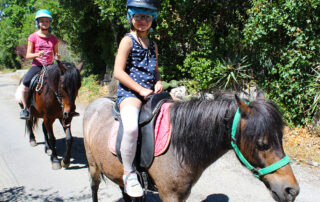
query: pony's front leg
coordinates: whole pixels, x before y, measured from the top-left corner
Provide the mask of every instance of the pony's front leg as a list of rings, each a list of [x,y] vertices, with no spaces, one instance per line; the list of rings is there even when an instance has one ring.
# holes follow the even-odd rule
[[[66,136],[66,150],[63,156],[63,158],[61,162],[61,164],[64,168],[68,168],[70,164],[71,153],[71,149],[73,141],[73,139],[71,131],[71,124],[67,124],[69,125],[66,127],[64,125],[61,118],[59,120],[64,129]]]
[[[52,151],[51,158],[52,165],[52,169],[56,170],[61,168],[60,160],[58,159],[56,151],[55,146],[56,139],[55,139],[52,126],[54,121],[45,119],[43,123],[45,128],[47,132],[47,136],[48,138],[47,140],[49,148]]]
[[[42,128],[44,136],[45,144],[45,153],[50,156],[52,155],[52,150],[50,148],[48,141],[48,135],[46,127],[43,121],[42,126]],[[54,144],[55,146],[55,143]]]
[[[27,131],[29,132],[29,142],[32,147],[38,146],[37,145],[33,131],[33,117],[32,117],[28,120],[26,120]]]

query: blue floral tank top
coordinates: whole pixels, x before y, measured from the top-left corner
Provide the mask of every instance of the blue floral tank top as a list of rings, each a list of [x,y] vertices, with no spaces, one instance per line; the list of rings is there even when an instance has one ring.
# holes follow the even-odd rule
[[[149,44],[148,48],[143,48],[142,46],[131,34],[127,33],[126,36],[129,36],[132,40],[132,47],[131,51],[128,56],[126,64],[125,71],[133,80],[143,87],[154,90],[154,86],[156,82],[155,73],[155,69],[157,62],[156,57],[155,46],[152,40],[149,40]],[[135,97],[141,100],[144,100],[138,93],[130,89],[119,82],[117,93],[117,105],[124,99],[128,97]]]

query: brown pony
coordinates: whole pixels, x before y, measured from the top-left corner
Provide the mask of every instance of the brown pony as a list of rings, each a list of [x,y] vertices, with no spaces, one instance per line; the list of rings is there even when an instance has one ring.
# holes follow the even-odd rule
[[[196,183],[205,169],[232,148],[231,141],[237,146],[244,157],[254,168],[252,172],[257,175],[264,168],[279,164],[282,159],[287,159],[282,146],[283,126],[282,118],[275,104],[265,99],[264,95],[259,92],[257,99],[247,104],[235,95],[228,93],[221,93],[211,100],[203,99],[193,99],[189,101],[174,101],[170,108],[171,136],[171,143],[165,153],[155,158],[151,166],[146,171],[157,189],[162,202],[175,202],[186,201],[191,191],[192,186]],[[100,98],[91,103],[87,108],[84,115],[83,127],[85,148],[91,177],[91,185],[93,202],[98,200],[98,190],[101,176],[105,176],[120,186],[123,194],[123,167],[118,158],[108,150],[108,138],[115,120],[111,112],[114,102],[107,98]],[[288,161],[269,173],[257,176],[271,192],[274,199],[278,201],[294,201],[299,192],[299,186]],[[236,136],[232,138],[232,125],[236,125]],[[239,114],[239,121],[233,124],[235,113]],[[124,193],[124,201],[130,201],[129,197]]]
[[[77,96],[79,88],[81,87],[81,79],[80,72],[83,65],[82,61],[77,67],[72,63],[56,61],[57,63],[45,67],[42,71],[43,78],[40,77],[38,85],[36,86],[37,92],[29,92],[29,97],[26,105],[30,108],[30,119],[25,121],[29,135],[29,140],[32,147],[37,145],[33,131],[33,127],[36,125],[38,118],[43,118],[42,129],[44,134],[45,144],[45,152],[49,155],[51,155],[52,169],[60,169],[61,165],[66,168],[70,165],[71,149],[72,144],[71,123],[73,116],[76,115],[75,108],[76,110],[75,100]],[[66,134],[66,151],[63,156],[61,163],[57,156],[55,145],[56,140],[53,131],[53,124],[56,119],[58,119],[63,127]]]

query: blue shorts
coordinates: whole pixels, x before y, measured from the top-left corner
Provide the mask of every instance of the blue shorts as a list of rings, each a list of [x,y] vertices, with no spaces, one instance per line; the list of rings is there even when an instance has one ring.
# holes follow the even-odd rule
[[[139,96],[121,96],[117,97],[116,103],[120,110],[120,104],[124,99],[132,97],[135,98],[137,98],[143,103],[147,102],[146,101],[142,96],[138,95]]]

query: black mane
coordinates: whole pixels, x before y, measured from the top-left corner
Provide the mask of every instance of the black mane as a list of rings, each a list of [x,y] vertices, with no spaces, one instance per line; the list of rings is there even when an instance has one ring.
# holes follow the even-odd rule
[[[64,88],[68,93],[69,96],[74,99],[77,95],[78,90],[81,86],[81,78],[80,73],[73,63],[62,62],[63,64],[67,69],[68,70],[64,73],[62,81],[62,84]]]
[[[279,111],[276,105],[272,102],[268,100],[262,99],[257,99],[249,105],[251,109],[251,113],[243,130],[244,138],[243,136],[245,142],[252,142],[256,143],[259,140],[266,138],[268,144],[273,146],[277,145],[282,146],[282,140],[283,134],[282,132],[285,124],[282,119],[282,115]],[[254,144],[249,144],[247,145],[250,155],[255,155],[251,152],[253,152],[254,148]]]
[[[170,115],[172,126],[172,146],[177,154],[181,162],[191,165],[195,168],[200,167],[204,167],[203,162],[207,163],[214,161],[213,156],[218,157],[230,148],[230,136],[233,119],[238,106],[234,94],[228,93],[221,93],[214,95],[215,99],[207,100],[201,98],[183,102],[176,102],[171,106]],[[268,135],[269,142],[278,142],[282,137],[282,132],[279,136],[279,131],[282,131],[283,127],[281,116],[276,106],[271,102],[264,99],[258,99],[248,104],[252,112],[244,129],[245,140],[250,143],[257,140],[262,136]]]
[[[73,63],[65,62],[63,61],[62,63],[66,68],[67,69],[63,74],[59,68],[58,64],[56,63],[47,67],[48,77],[48,84],[54,88],[56,90],[59,84],[60,78],[62,75],[62,85],[64,89],[68,94],[69,97],[74,98],[77,96],[76,94],[81,86],[81,78],[80,73],[77,69]]]

